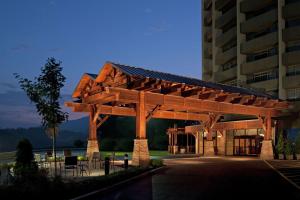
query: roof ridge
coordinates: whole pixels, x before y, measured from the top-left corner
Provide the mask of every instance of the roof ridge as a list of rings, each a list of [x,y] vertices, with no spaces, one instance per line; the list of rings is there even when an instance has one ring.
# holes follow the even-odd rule
[[[145,68],[138,66],[134,66],[125,64],[119,63],[108,61],[108,62],[112,64],[123,65],[123,66],[135,68],[144,70],[158,73],[162,73],[170,75],[184,78],[193,79],[199,81],[203,81],[203,80],[195,78],[196,77],[190,77],[181,75],[173,74],[172,73],[159,71]]]

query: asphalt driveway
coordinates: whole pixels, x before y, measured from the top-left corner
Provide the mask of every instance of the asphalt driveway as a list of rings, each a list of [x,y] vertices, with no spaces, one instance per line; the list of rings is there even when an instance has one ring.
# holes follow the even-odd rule
[[[263,161],[256,158],[236,157],[217,157],[215,158],[189,158],[171,159],[165,160],[166,168],[151,176],[148,176],[123,186],[105,194],[102,194],[92,199],[106,200],[123,199],[145,200],[152,199],[156,200],[167,199],[175,200],[192,199],[226,199],[230,200],[237,199],[241,200],[246,199],[275,199],[287,199],[300,200],[300,191],[288,182],[272,169]]]

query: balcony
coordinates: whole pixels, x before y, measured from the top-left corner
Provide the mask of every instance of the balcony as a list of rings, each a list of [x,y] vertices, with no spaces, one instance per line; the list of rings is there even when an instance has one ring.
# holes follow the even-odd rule
[[[235,6],[232,8],[223,15],[217,18],[215,24],[215,28],[220,29],[224,28],[223,27],[231,22],[236,19],[236,8]]]
[[[283,40],[286,42],[291,41],[295,41],[300,40],[300,26],[296,27],[293,27],[287,28],[283,30]]]
[[[257,82],[251,83],[247,85],[251,88],[260,89],[264,89],[265,91],[269,91],[276,90],[278,87],[278,83],[279,85],[278,79],[273,79],[269,80]]]
[[[230,60],[236,57],[237,55],[237,48],[235,47],[232,48],[224,52],[220,51],[217,53],[216,57],[216,61],[215,61],[217,65],[221,65],[224,64]]]
[[[212,69],[212,60],[210,59],[203,59],[203,69]]]
[[[278,38],[278,34],[277,32],[273,32],[263,36],[245,42],[241,44],[241,53],[245,54],[254,53],[260,50],[266,49],[275,45],[276,43],[277,45]]]
[[[205,41],[210,42],[212,41],[212,31],[211,27],[206,29],[208,30],[205,32]]]
[[[241,74],[245,75],[250,74],[256,73],[269,70],[274,68],[278,66],[278,55],[274,55],[276,56],[272,56],[254,61],[245,63],[244,62],[241,66]]]
[[[221,34],[220,36],[216,38],[216,45],[217,47],[221,47],[223,46],[232,40],[236,38],[237,32],[237,31],[236,27],[233,27],[233,28],[226,32]]]
[[[211,25],[212,23],[212,13],[213,12],[209,11],[207,12],[206,13],[204,19],[204,25],[207,26]]]
[[[212,3],[212,0],[205,0],[204,3],[204,9],[207,10],[211,7]]]
[[[245,13],[248,12],[256,11],[268,6],[272,4],[273,2],[273,0],[246,0],[242,1],[240,5],[241,9],[241,12]]]
[[[295,88],[299,88],[300,86],[300,75],[296,75],[294,76],[287,76],[283,77],[283,87],[286,89]]]
[[[241,24],[241,32],[245,34],[246,33],[255,32],[259,32],[264,30],[272,26],[273,23],[277,21],[277,9],[273,9],[275,10],[272,10],[257,16],[250,19],[246,21]]]
[[[300,3],[292,3],[288,4],[284,6],[282,11],[283,13],[283,18],[287,20],[291,19],[295,19],[300,17],[300,11],[299,13],[300,7]]]
[[[230,4],[232,0],[217,0],[215,3],[215,8],[216,10],[220,10],[224,8],[229,2]]]
[[[288,66],[293,65],[300,64],[300,51],[294,51],[292,52],[288,52],[284,53],[282,59],[283,65]]]
[[[218,82],[222,82],[232,79],[236,78],[237,74],[237,67],[232,67],[234,68],[231,68],[225,71],[220,70],[220,71],[215,72],[214,77],[215,81]]]
[[[212,44],[210,43],[204,42],[203,50],[204,54],[204,56],[203,54],[204,58],[210,58],[211,60],[212,54]]]

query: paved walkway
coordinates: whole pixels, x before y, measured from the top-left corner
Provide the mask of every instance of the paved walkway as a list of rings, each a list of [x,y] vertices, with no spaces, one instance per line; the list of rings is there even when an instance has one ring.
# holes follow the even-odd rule
[[[134,182],[129,183],[123,187],[105,194],[100,195],[94,199],[102,200],[127,199],[138,199],[147,200],[153,199],[157,200],[164,199],[178,200],[189,199],[199,199],[203,200],[208,199],[237,199],[241,200],[248,199],[300,199],[300,191],[293,186],[272,169],[263,161],[253,158],[225,158],[220,157],[216,158],[183,158],[166,160],[167,168],[154,175],[146,177]]]

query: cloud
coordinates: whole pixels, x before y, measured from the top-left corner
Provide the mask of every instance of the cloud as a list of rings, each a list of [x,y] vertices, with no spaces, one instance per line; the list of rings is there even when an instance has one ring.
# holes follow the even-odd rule
[[[148,14],[152,13],[152,9],[151,8],[147,8],[143,11]]]
[[[0,86],[10,89],[17,89],[17,86],[13,84],[5,82],[0,82]]]
[[[145,31],[144,35],[149,36],[157,33],[161,33],[166,32],[170,29],[171,25],[165,21],[160,22],[162,23],[156,25],[152,25],[148,27],[146,33]]]
[[[11,48],[12,51],[21,51],[29,49],[31,47],[27,44],[21,43],[17,45],[16,46]]]

